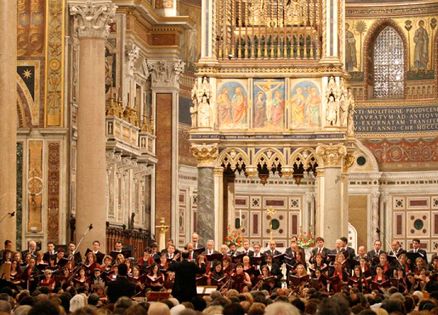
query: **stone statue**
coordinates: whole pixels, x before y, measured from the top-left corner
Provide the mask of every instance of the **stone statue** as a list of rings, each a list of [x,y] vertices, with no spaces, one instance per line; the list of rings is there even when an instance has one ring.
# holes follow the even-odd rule
[[[191,92],[192,104],[190,108],[192,123],[192,128],[201,127],[211,127],[211,111],[210,100],[212,95],[212,91],[210,83],[208,78],[205,76],[196,80]]]
[[[355,66],[356,68],[357,66],[356,43],[356,41],[353,32],[352,33],[349,29],[350,25],[346,22],[345,29],[345,56],[346,70],[349,71],[353,71]]]
[[[339,122],[341,127],[345,127],[347,126],[348,112],[348,103],[346,97],[347,97],[345,93],[342,93],[339,99]]]
[[[210,121],[211,119],[211,108],[208,100],[206,95],[204,94],[201,101],[198,105],[198,127],[202,128],[211,127]]]
[[[355,129],[354,124],[354,115],[356,111],[355,110],[355,103],[353,94],[351,90],[352,89],[348,89],[347,99],[348,107],[347,129],[347,136],[352,137],[350,136],[354,136]]]
[[[326,120],[328,125],[331,126],[336,126],[337,124],[337,120],[339,103],[335,100],[335,98],[333,94],[332,93],[329,97],[327,105]]]
[[[415,67],[419,70],[426,70],[429,59],[429,51],[428,53],[429,45],[429,37],[427,32],[424,26],[424,21],[420,19],[419,23],[419,27],[416,31],[414,37],[415,46],[414,57],[414,63]]]

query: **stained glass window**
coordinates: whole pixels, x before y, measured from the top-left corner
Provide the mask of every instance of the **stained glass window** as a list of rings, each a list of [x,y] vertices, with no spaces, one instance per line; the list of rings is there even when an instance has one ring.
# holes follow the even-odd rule
[[[400,97],[404,97],[404,48],[402,39],[395,29],[389,26],[382,30],[376,39],[373,55],[374,65],[374,97],[379,98]]]

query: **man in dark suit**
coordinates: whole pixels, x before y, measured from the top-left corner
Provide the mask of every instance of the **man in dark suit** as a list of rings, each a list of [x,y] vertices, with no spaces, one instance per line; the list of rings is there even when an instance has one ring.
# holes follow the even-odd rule
[[[100,251],[100,242],[98,240],[94,240],[92,244],[92,251],[95,255],[96,257],[96,261],[98,264],[102,264],[105,254]]]
[[[356,257],[355,251],[353,248],[348,246],[348,239],[345,237],[341,237],[340,240],[342,241],[343,245],[343,249],[344,255],[348,263],[350,269],[351,271],[354,267],[355,261],[354,262],[355,255]]]
[[[374,243],[374,249],[368,252],[367,254],[367,258],[370,263],[374,266],[378,264],[379,264],[379,257],[381,253],[385,253],[383,252],[385,251],[381,250],[382,244],[380,240],[375,240]]]
[[[25,261],[26,261],[26,258],[27,254],[31,254],[33,258],[36,258],[37,246],[36,242],[32,240],[31,239],[28,243],[28,249],[22,251],[22,260]]]
[[[55,250],[55,244],[52,242],[48,242],[47,247],[48,251],[44,253],[43,258],[44,262],[45,262],[48,264],[50,264],[50,259],[56,259],[56,255],[57,253]]]
[[[309,260],[310,263],[315,263],[315,257],[318,253],[319,254],[322,256],[324,262],[325,261],[328,259],[328,255],[330,252],[330,250],[324,246],[325,242],[323,238],[321,237],[317,237],[316,240],[316,245],[311,251],[311,256]]]
[[[193,244],[193,248],[196,252],[199,249],[203,248],[205,246],[203,245],[199,242],[199,236],[195,231],[192,235],[192,239],[191,243]]]
[[[406,254],[407,253],[405,249],[403,249],[399,241],[397,240],[393,240],[391,244],[391,251],[389,251],[388,255],[390,256],[394,256],[398,257],[402,254]]]
[[[428,262],[427,257],[427,252],[421,248],[420,240],[418,239],[413,239],[412,242],[412,250],[409,251],[409,253],[416,253],[424,260],[426,265],[427,265]],[[414,262],[413,262],[411,263],[416,263]]]
[[[250,249],[250,244],[249,240],[244,240],[243,245],[243,250],[240,252],[246,255],[247,256],[252,257],[254,255],[254,251]]]
[[[190,254],[185,250],[182,254],[182,261],[178,262],[172,261],[168,269],[175,272],[175,280],[174,285],[172,291],[172,295],[177,298],[179,302],[191,301],[197,294],[196,287],[196,274],[200,273],[201,274],[205,272],[204,268],[200,268],[193,262],[188,260]]]
[[[136,292],[136,285],[128,279],[127,275],[128,269],[126,264],[123,263],[118,265],[118,274],[116,280],[108,283],[107,292],[107,296],[110,303],[115,303],[119,298],[123,296],[130,297],[134,296]]]

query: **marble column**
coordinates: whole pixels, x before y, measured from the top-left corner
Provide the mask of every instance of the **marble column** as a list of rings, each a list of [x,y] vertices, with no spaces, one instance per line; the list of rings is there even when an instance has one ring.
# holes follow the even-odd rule
[[[218,241],[215,237],[215,229],[218,219],[215,215],[215,162],[218,155],[218,148],[217,144],[192,144],[192,152],[198,161],[198,182],[197,225],[195,226],[195,230],[199,235],[202,240],[206,241],[212,239],[218,242]]]
[[[214,215],[217,220],[215,220],[214,233],[214,240],[218,241],[224,239],[223,231],[222,227],[224,226],[224,210],[223,187],[224,189],[223,180],[223,167],[215,167],[214,170]],[[205,240],[202,241],[205,243]]]
[[[0,125],[0,188],[0,238],[2,241],[8,239],[12,241],[15,249],[16,231],[16,222],[15,218],[16,202],[16,144],[17,122],[17,61],[17,1],[0,0],[0,63],[1,67],[0,76],[0,115],[3,119]]]
[[[318,160],[317,179],[317,200],[316,223],[316,235],[324,237],[326,243],[329,248],[334,246],[336,239],[342,236],[348,236],[348,208],[344,199],[348,197],[343,186],[342,172],[343,160],[346,154],[346,149],[343,144],[329,145],[319,145],[316,150],[316,155]]]
[[[91,223],[93,227],[84,239],[80,247],[81,251],[90,246],[93,240],[99,240],[103,251],[106,251],[106,227],[107,213],[105,195],[106,197],[106,157],[105,152],[106,148],[105,125],[105,40],[108,35],[108,25],[115,13],[115,6],[108,0],[70,1],[70,13],[77,21],[80,53],[79,58],[79,101],[77,122],[78,128],[77,155],[77,184],[76,235],[76,243],[88,229]]]
[[[380,192],[376,191],[373,191],[370,196],[371,206],[371,216],[372,218],[371,227],[373,238],[373,244],[375,240],[380,240],[380,233],[379,216],[380,218],[379,211],[379,200]]]

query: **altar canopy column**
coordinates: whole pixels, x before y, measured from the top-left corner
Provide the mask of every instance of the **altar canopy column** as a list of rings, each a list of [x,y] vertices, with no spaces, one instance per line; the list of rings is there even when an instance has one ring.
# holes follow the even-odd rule
[[[215,215],[220,215],[217,211],[218,201],[215,206],[215,198],[219,198],[222,196],[215,196],[215,192],[219,192],[219,186],[217,190],[214,185],[222,185],[221,181],[217,177],[215,181],[215,166],[218,155],[218,148],[217,144],[192,144],[192,152],[198,161],[198,182],[197,223],[194,230],[199,234],[201,239],[205,242],[211,239],[218,243],[218,226],[219,218]]]
[[[70,1],[70,14],[75,17],[78,26],[77,31],[80,42],[79,73],[78,137],[77,146],[77,178],[76,243],[92,224],[93,228],[84,239],[81,245],[82,252],[95,240],[99,240],[103,251],[106,252],[106,185],[106,160],[105,149],[106,145],[105,126],[105,41],[109,32],[109,24],[115,13],[116,7],[108,0],[89,0],[85,1]]]
[[[344,24],[345,16],[345,0],[322,0],[323,8],[323,34],[322,55],[321,62],[326,63],[330,63],[341,64],[341,60],[343,60],[343,45],[345,30]]]
[[[12,241],[15,249],[16,231],[16,222],[15,218],[16,200],[16,144],[17,122],[17,18],[17,1],[3,0],[0,3],[0,63],[1,67],[0,76],[0,115],[3,119],[0,125],[0,159],[1,163],[0,170],[0,238],[2,242],[7,239]]]
[[[201,12],[202,16],[201,25],[201,56],[200,62],[204,62],[215,61],[215,53],[213,45],[215,41],[213,38],[213,32],[214,20],[213,16],[214,10],[214,0],[202,0],[202,10]]]
[[[325,239],[326,245],[330,248],[334,246],[336,239],[342,236],[348,236],[348,193],[346,193],[345,180],[342,170],[345,156],[347,152],[346,147],[342,144],[333,145],[319,145],[316,150],[319,165],[317,171],[317,199],[316,222],[316,235],[321,236]]]

